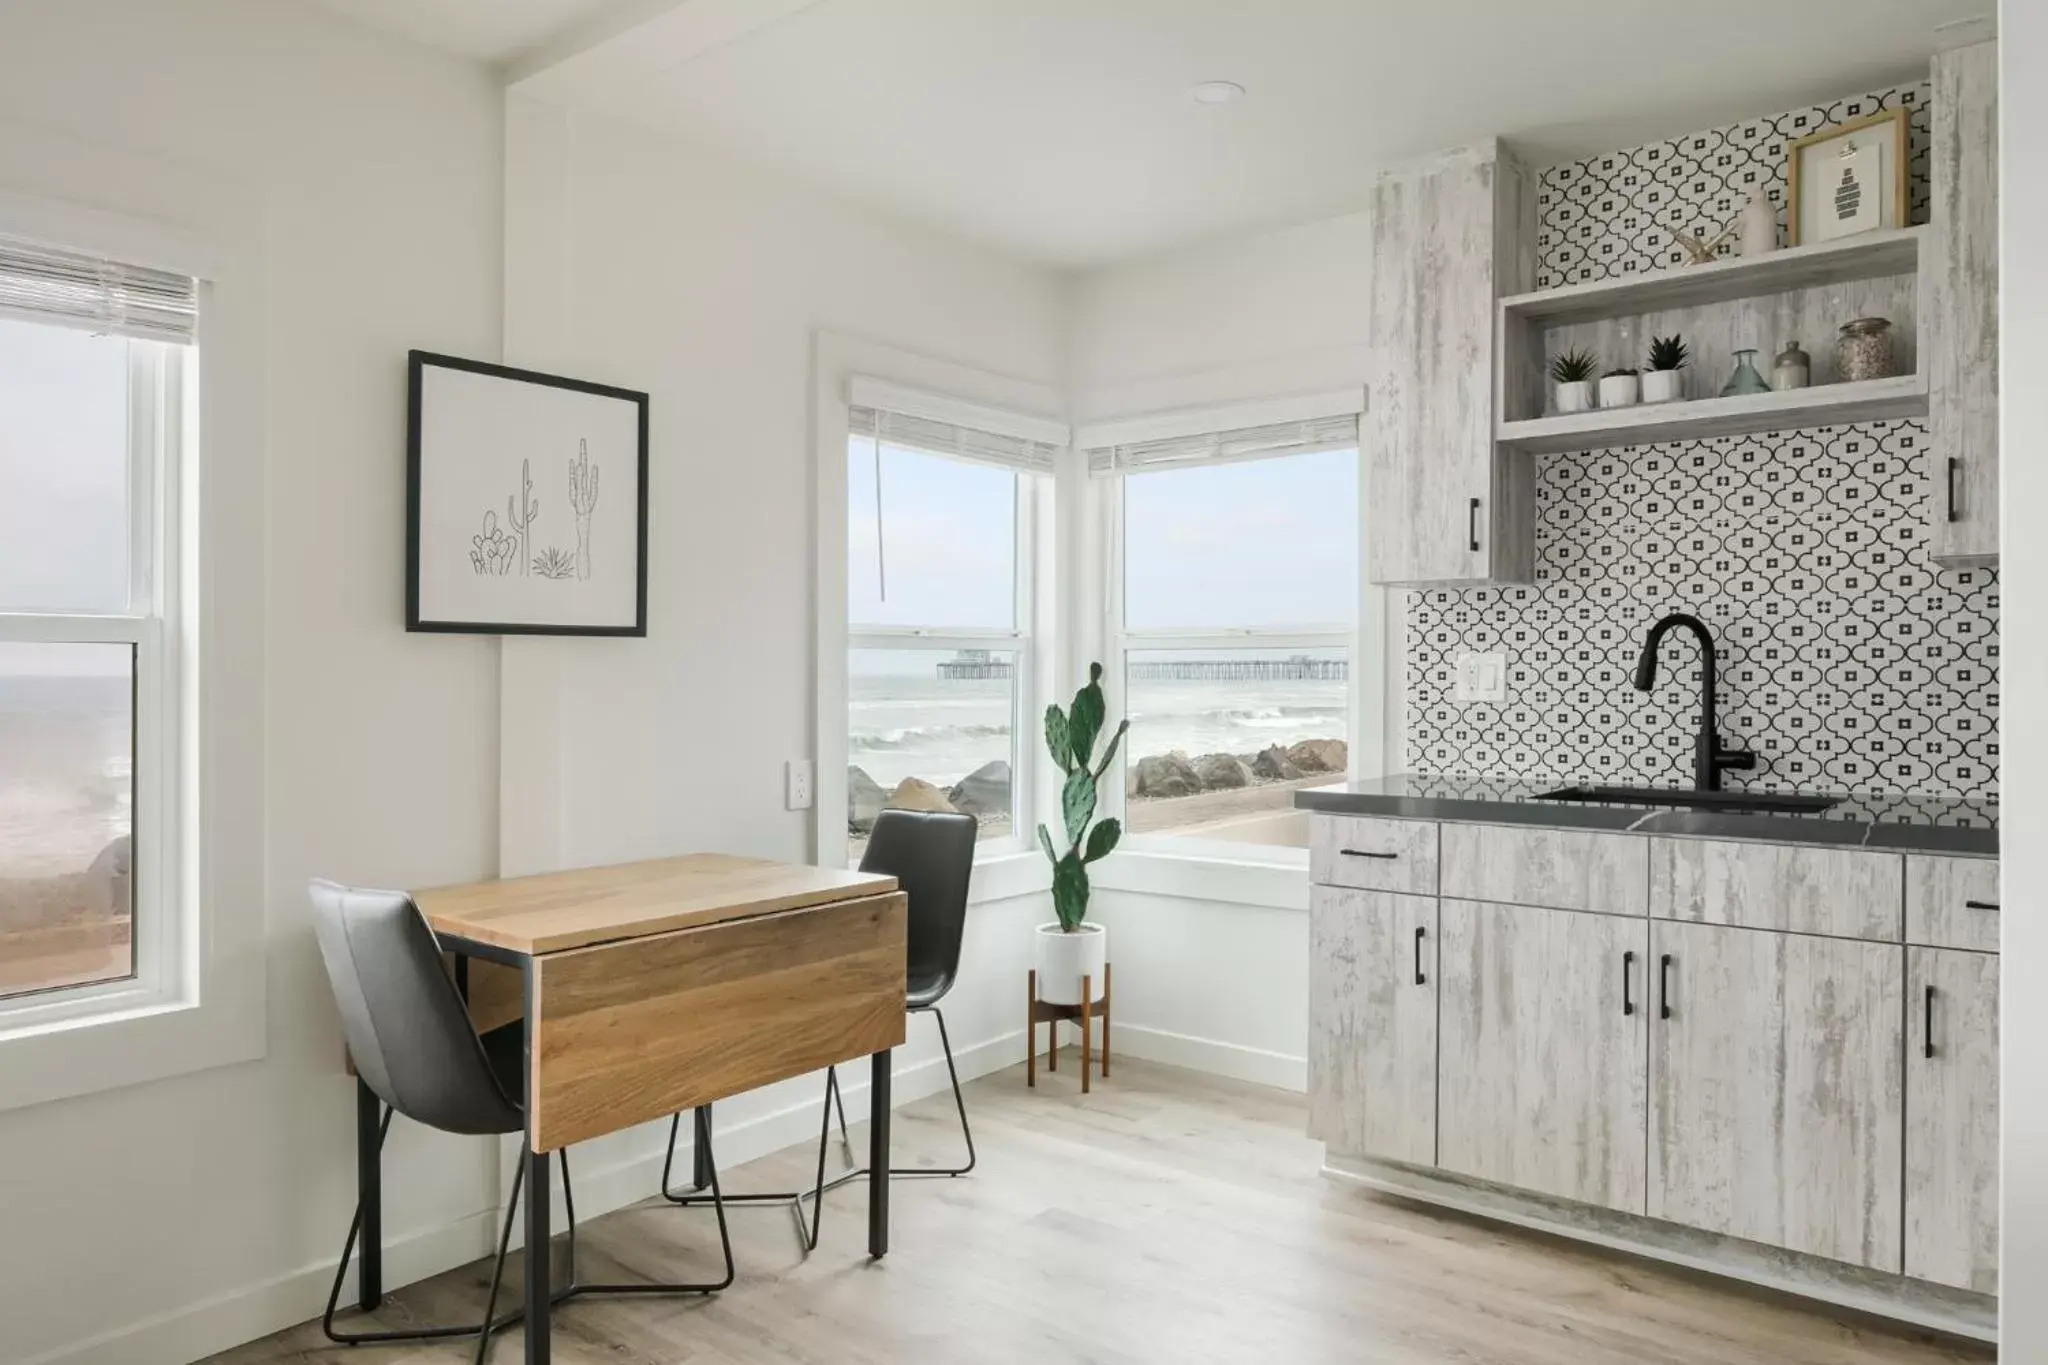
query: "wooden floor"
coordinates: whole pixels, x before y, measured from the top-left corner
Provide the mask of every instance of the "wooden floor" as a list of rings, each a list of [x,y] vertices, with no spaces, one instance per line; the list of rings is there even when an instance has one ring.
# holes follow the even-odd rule
[[[982,1160],[971,1177],[896,1183],[892,1255],[874,1265],[865,1258],[865,1192],[853,1185],[829,1197],[819,1251],[800,1259],[787,1213],[756,1208],[732,1213],[741,1279],[717,1299],[586,1299],[557,1309],[554,1359],[562,1365],[803,1362],[807,1365],[997,1365],[1371,1362],[1375,1365],[1849,1365],[1992,1360],[1989,1348],[1933,1340],[1589,1248],[1344,1189],[1317,1176],[1319,1147],[1302,1137],[1303,1101],[1294,1095],[1119,1058],[1113,1079],[1082,1099],[1070,1063],[1028,1092],[1020,1068],[970,1083],[967,1094]],[[586,1275],[692,1277],[714,1271],[718,1246],[709,1214],[651,1204],[594,1219],[578,1239]],[[388,1365],[469,1360],[472,1341],[425,1347],[333,1348],[312,1323],[215,1358],[219,1365],[325,1362]],[[412,1312],[443,1319],[476,1314],[488,1265],[480,1264],[402,1291],[381,1315],[396,1327]],[[959,1138],[948,1094],[903,1109],[895,1126],[900,1161],[944,1161]],[[796,1148],[724,1174],[727,1191],[798,1184],[810,1156]],[[491,1360],[518,1365],[517,1330],[500,1335]]]

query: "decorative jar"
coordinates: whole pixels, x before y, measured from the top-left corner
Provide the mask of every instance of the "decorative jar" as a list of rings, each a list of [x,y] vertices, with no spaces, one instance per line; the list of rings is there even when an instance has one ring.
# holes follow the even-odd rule
[[[1893,339],[1890,320],[1879,317],[1865,317],[1844,324],[1840,329],[1836,344],[1836,371],[1840,381],[1849,382],[1886,378],[1896,374]]]

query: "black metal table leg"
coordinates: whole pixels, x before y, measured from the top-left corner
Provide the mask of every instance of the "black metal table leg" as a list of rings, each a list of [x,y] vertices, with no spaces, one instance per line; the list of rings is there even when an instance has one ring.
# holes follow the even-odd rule
[[[869,1251],[873,1258],[887,1255],[889,1238],[889,1190],[892,1054],[888,1049],[871,1055],[871,1092],[869,1178]]]
[[[551,1358],[551,1318],[552,1296],[550,1266],[550,1155],[533,1151],[529,1143],[526,1149],[526,1234],[524,1252],[526,1365],[549,1365]]]
[[[380,1161],[382,1101],[359,1076],[357,1090],[357,1170],[360,1216],[360,1233],[358,1249],[359,1307],[364,1311],[373,1310],[381,1302],[381,1166]]]
[[[711,1183],[711,1157],[708,1144],[699,1138],[693,1141],[693,1190],[702,1191]],[[696,1126],[692,1132],[700,1134],[709,1132],[712,1121],[712,1105],[706,1104],[697,1107],[695,1112]]]

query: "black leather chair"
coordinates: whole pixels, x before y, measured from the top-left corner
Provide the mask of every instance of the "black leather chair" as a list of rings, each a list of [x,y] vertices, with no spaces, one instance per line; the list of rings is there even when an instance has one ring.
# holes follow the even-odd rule
[[[973,1171],[977,1158],[940,1003],[957,979],[978,823],[969,815],[889,810],[881,812],[872,830],[859,870],[894,875],[907,898],[906,1010],[911,1013],[930,1012],[937,1020],[967,1152],[965,1165],[939,1168],[890,1168],[892,1176],[961,1176]],[[799,1191],[725,1195],[727,1203],[786,1206],[794,1213],[798,1235],[806,1252],[817,1248],[823,1193],[868,1174],[858,1165],[828,1180],[824,1174],[832,1121],[835,1113],[849,1164],[854,1160],[835,1068],[829,1068],[814,1187]],[[680,1113],[672,1121],[668,1158],[662,1172],[661,1193],[672,1204],[687,1206],[701,1201],[705,1196],[676,1190],[670,1185],[675,1143],[681,1119]],[[815,1203],[810,1219],[805,1218],[803,1204]],[[700,1128],[707,1126],[704,1110],[697,1111]],[[694,1183],[699,1190],[705,1183],[701,1170]]]
[[[510,1135],[524,1132],[524,1025],[516,1023],[479,1036],[469,1018],[466,1003],[446,968],[434,933],[408,895],[401,892],[358,889],[316,879],[309,885],[316,934],[357,1074],[385,1105],[378,1133],[380,1150],[395,1112],[440,1131],[470,1135]],[[344,1334],[333,1327],[337,1303],[362,1222],[362,1206],[356,1208],[321,1323],[330,1340],[350,1345],[478,1335],[476,1362],[484,1361],[493,1333],[524,1319],[523,1309],[498,1319],[494,1314],[526,1163],[521,1161],[515,1172],[483,1317],[474,1324]],[[709,1149],[710,1134],[701,1127],[697,1138],[708,1166],[725,1262],[724,1280],[707,1284],[582,1284],[575,1278],[575,1216],[567,1150],[558,1153],[567,1218],[568,1284],[550,1296],[556,1302],[585,1293],[714,1293],[730,1284],[735,1273],[732,1249]]]

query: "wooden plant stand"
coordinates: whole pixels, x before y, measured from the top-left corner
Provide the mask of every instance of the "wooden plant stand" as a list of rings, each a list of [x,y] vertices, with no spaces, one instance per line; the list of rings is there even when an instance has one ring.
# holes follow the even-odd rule
[[[1085,973],[1082,978],[1082,1001],[1078,1004],[1055,1004],[1039,999],[1035,968],[1028,973],[1027,1086],[1036,1087],[1037,1024],[1048,1022],[1047,1070],[1057,1070],[1057,1022],[1074,1021],[1080,1025],[1082,1041],[1081,1089],[1084,1094],[1090,1093],[1092,1062],[1092,1019],[1099,1017],[1102,1025],[1101,1074],[1106,1080],[1110,1075],[1111,965],[1105,962],[1101,997],[1092,997],[1092,978]]]

